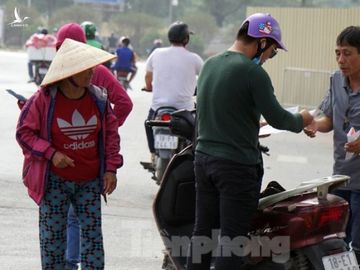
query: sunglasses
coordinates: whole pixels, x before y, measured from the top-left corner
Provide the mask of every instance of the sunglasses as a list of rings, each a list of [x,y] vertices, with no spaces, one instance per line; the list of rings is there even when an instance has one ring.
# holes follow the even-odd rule
[[[276,56],[278,52],[277,48],[276,47],[272,47],[271,55],[269,57],[270,59]]]

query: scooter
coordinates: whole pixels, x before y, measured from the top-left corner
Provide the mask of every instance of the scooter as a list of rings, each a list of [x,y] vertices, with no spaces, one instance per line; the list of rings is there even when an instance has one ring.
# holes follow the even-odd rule
[[[133,90],[130,85],[129,78],[128,80],[129,74],[129,72],[127,71],[120,71],[118,70],[115,72],[117,80],[120,82],[125,89],[126,90]]]
[[[139,162],[143,167],[153,174],[152,179],[156,181],[157,184],[160,184],[166,168],[172,156],[182,150],[192,142],[187,137],[188,134],[184,134],[177,132],[182,128],[178,125],[184,124],[194,125],[195,119],[194,111],[182,110],[177,110],[173,107],[161,107],[155,111],[153,120],[147,120],[145,124],[152,127],[154,138],[155,157],[152,163],[144,162]]]
[[[277,182],[271,182],[262,193],[257,212],[252,222],[251,230],[248,235],[244,255],[245,266],[240,269],[271,270],[284,269],[295,270],[354,270],[359,268],[353,251],[349,251],[344,241],[346,224],[348,220],[349,210],[347,202],[341,198],[330,193],[334,189],[350,180],[348,176],[336,175],[304,182],[294,189],[288,190],[283,189]],[[153,212],[156,223],[165,247],[163,264],[162,268],[169,270],[186,270],[186,258],[195,220],[195,180],[193,164],[194,156],[194,146],[190,145],[182,151],[174,155],[167,167],[153,205]],[[189,130],[194,131],[194,126],[181,125],[187,129],[183,132],[189,135]],[[212,241],[218,241],[218,235],[214,235]]]
[[[31,61],[32,64],[34,69],[35,69],[34,74],[34,81],[37,86],[39,86],[40,85],[48,70],[50,66],[51,62],[52,61],[47,61],[43,60],[45,61]]]

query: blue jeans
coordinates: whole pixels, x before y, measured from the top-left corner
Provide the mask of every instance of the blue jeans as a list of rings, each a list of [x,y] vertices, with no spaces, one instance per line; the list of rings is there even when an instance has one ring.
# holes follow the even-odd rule
[[[67,223],[67,238],[66,261],[66,270],[76,270],[78,269],[78,265],[80,262],[80,226],[79,221],[74,211],[74,209],[72,205],[71,205],[68,212]]]
[[[33,63],[30,61],[28,61],[28,74],[30,79],[33,79],[34,78],[33,67]]]
[[[231,250],[232,245],[223,240],[228,239],[232,240],[239,236],[247,236],[250,229],[252,219],[257,210],[263,172],[262,164],[252,165],[241,164],[233,161],[214,157],[196,151],[195,160],[196,198],[196,211],[195,224],[187,265],[187,270],[209,270],[211,261],[212,252],[220,244],[223,250]],[[228,256],[217,256],[215,262],[215,270],[221,270],[238,269],[243,263],[243,258],[232,253]],[[215,229],[220,229],[221,239],[219,244],[213,234]],[[212,249],[208,252],[201,252],[207,244],[206,249]],[[211,242],[204,243],[204,239],[210,239]]]
[[[351,241],[351,245],[356,255],[358,263],[360,263],[360,230],[359,232],[360,224],[360,191],[355,191],[340,189],[336,189],[333,193],[345,199],[349,203],[350,209],[350,217],[346,229],[346,236],[345,241],[349,244]]]

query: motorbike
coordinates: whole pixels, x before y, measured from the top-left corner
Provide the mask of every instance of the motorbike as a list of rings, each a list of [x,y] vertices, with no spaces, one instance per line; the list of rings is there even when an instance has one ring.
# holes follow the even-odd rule
[[[262,192],[256,215],[252,222],[251,229],[248,235],[247,250],[244,254],[244,265],[241,269],[270,270],[354,270],[359,268],[353,251],[349,251],[344,240],[346,223],[349,217],[349,207],[347,202],[338,196],[331,194],[332,190],[349,181],[349,177],[341,175],[336,175],[303,182],[294,189],[286,190],[278,183],[272,180]],[[171,270],[186,270],[186,258],[195,220],[195,180],[193,163],[194,157],[194,150],[191,144],[183,150],[173,156],[166,169],[158,192],[153,204],[153,214],[161,237],[165,247],[162,269]],[[194,136],[194,127],[185,122],[177,133],[183,133],[190,141]],[[219,233],[211,238],[217,242]],[[262,151],[269,150],[262,147]]]
[[[126,90],[132,90],[132,89],[130,85],[128,77],[129,77],[129,72],[127,71],[119,71],[118,69],[115,73],[117,79],[122,85],[125,89]]]
[[[29,68],[33,68],[33,80],[36,85],[40,85],[48,70],[52,60],[56,53],[56,37],[49,34],[38,33],[33,35],[27,40],[25,45],[27,52],[29,60]]]
[[[153,120],[147,120],[145,124],[152,127],[154,138],[155,157],[152,163],[144,162],[139,163],[152,174],[152,179],[155,180],[157,184],[160,184],[167,165],[174,154],[178,153],[192,142],[187,137],[188,134],[182,134],[177,131],[181,129],[180,125],[188,123],[193,126],[195,121],[194,111],[182,110],[177,110],[173,107],[160,107],[155,111]]]
[[[34,81],[37,86],[39,86],[40,85],[48,70],[50,66],[51,62],[52,61],[47,61],[43,60],[45,61],[31,61],[32,65],[34,69]]]

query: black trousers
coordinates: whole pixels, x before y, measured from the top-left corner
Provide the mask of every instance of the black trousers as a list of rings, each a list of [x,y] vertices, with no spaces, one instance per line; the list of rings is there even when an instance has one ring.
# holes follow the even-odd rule
[[[216,256],[215,265],[215,270],[238,270],[243,263],[242,256],[229,252],[233,247],[233,239],[240,236],[246,237],[250,229],[252,219],[257,209],[263,173],[263,168],[262,164],[252,165],[245,165],[230,160],[213,157],[196,151],[195,158],[196,196],[196,215],[194,231],[189,251],[187,267],[188,270],[209,270],[212,256]],[[211,252],[221,245],[222,254],[215,254]],[[218,237],[214,237],[214,230],[220,229],[220,242]]]
[[[146,134],[147,138],[148,146],[150,153],[155,153],[154,142],[154,137],[152,127],[148,126],[144,123]],[[150,108],[147,119],[145,120],[153,120],[155,112],[154,110]]]

